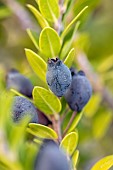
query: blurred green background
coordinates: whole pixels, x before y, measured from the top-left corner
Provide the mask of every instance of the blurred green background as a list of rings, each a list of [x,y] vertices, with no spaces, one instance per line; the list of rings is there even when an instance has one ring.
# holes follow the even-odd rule
[[[113,91],[113,0],[76,0],[73,4],[73,11],[70,11],[67,17],[67,22],[81,10],[85,5],[89,5],[89,8],[82,18],[82,23],[80,27],[79,32],[80,38],[75,37],[75,48],[77,43],[79,43],[84,52],[87,54],[88,58],[91,63],[92,67],[101,79],[103,83],[109,90],[112,95]],[[37,33],[38,36],[41,30],[38,24],[34,17],[29,11],[25,5],[29,3],[37,7],[35,1],[29,0],[0,0],[0,71],[5,75],[8,69],[12,68],[17,68],[20,72],[24,74],[31,79],[34,85],[39,84],[38,80],[30,68],[26,59],[24,51],[25,47],[29,48],[37,52],[26,32],[26,28],[33,28]],[[98,160],[103,157],[108,155],[113,154],[113,110],[108,107],[106,103],[102,102],[100,94],[96,93],[95,92],[89,104],[85,107],[84,115],[80,122],[78,126],[79,136],[79,142],[78,149],[80,150],[80,154],[78,166],[78,170],[87,170]],[[21,7],[27,15],[26,22],[22,23],[23,13],[21,13]],[[17,6],[16,13],[13,10],[13,3],[16,3],[20,6]],[[15,16],[18,14],[19,17]]]

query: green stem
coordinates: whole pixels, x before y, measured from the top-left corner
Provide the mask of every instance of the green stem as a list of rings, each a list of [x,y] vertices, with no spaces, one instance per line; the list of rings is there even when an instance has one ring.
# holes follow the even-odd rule
[[[72,114],[71,118],[65,130],[64,129],[63,138],[65,136],[69,129],[75,117],[77,112],[74,111]]]

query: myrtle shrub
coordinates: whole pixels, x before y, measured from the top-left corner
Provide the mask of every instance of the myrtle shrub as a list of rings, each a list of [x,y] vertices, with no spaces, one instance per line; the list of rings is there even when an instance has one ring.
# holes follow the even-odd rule
[[[6,81],[8,90],[10,87],[13,93],[4,91],[1,84],[0,107],[0,149],[2,148],[0,155],[0,169],[3,170],[54,170],[77,170],[77,163],[79,159],[79,151],[77,147],[79,139],[79,131],[77,130],[77,126],[82,117],[85,108],[90,107],[90,105],[86,105],[89,101],[92,95],[92,86],[84,70],[78,70],[78,67],[75,67],[77,53],[80,53],[80,44],[78,43],[75,50],[73,43],[80,25],[84,21],[83,17],[88,10],[88,6],[82,6],[78,5],[78,14],[68,23],[68,14],[73,8],[73,0],[51,0],[36,0],[38,7],[38,9],[31,5],[27,5],[36,18],[41,28],[41,31],[37,42],[36,33],[28,28],[27,32],[34,45],[36,48],[36,53],[30,49],[25,48],[25,53],[29,64],[38,77],[38,78],[42,80],[42,86],[37,86],[33,87],[30,83],[29,80],[14,69],[8,73]],[[93,170],[108,170],[113,164],[113,155],[104,157],[91,168]]]

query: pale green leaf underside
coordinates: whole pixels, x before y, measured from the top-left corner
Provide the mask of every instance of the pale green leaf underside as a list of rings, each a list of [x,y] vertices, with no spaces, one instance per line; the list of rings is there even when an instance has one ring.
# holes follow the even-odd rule
[[[48,114],[52,115],[53,114],[59,113],[61,109],[61,103],[59,99],[50,91],[41,87],[36,86],[33,90],[33,97],[35,105],[43,112],[48,115]]]
[[[69,67],[69,69],[72,65],[75,55],[75,49],[73,47],[68,54],[65,60],[64,59],[64,64],[68,66],[66,67]]]
[[[37,75],[39,78],[45,82],[46,82],[46,73],[47,65],[45,61],[38,55],[36,53],[29,49],[25,49],[26,56],[29,63],[33,70]]]
[[[27,5],[28,9],[29,8],[36,18],[38,22],[42,28],[49,26],[49,25],[48,23],[45,19],[37,9],[31,5]]]
[[[78,136],[77,132],[72,132],[68,134],[63,138],[63,140],[61,142],[60,146],[64,149],[66,153],[67,153],[71,156],[76,148],[78,141]]]
[[[57,56],[59,52],[61,47],[61,43],[60,38],[55,30],[49,27],[47,27],[43,29],[40,35],[39,40],[39,46],[42,53],[48,58],[55,58],[56,54]]]
[[[85,6],[79,13],[69,24],[65,29],[61,35],[62,40],[63,39],[72,26],[78,19],[88,7],[89,6]]]
[[[111,156],[107,156],[98,161],[91,169],[92,170],[106,170],[110,169],[113,165],[113,155],[109,155]]]
[[[39,50],[38,41],[35,36],[33,31],[32,31],[29,29],[27,29],[27,34],[28,32],[29,37],[33,43],[34,45],[37,49],[38,50]]]
[[[53,139],[57,139],[58,137],[55,131],[52,129],[46,126],[40,124],[30,123],[28,129],[27,127],[27,132],[28,132],[37,137],[42,138]]]
[[[38,2],[39,8],[42,14],[48,21],[52,22],[56,22],[57,18],[58,19],[60,12],[59,13],[59,8],[58,1],[54,0],[36,0],[37,4]]]

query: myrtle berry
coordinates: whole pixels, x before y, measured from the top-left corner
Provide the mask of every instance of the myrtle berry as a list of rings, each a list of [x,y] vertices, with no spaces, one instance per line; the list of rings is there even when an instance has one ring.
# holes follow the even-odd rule
[[[67,66],[64,64],[63,63],[60,59],[56,58],[57,59],[49,59],[48,62],[48,68],[46,76],[47,83],[49,87],[54,94],[59,97],[63,96],[66,92],[70,85],[72,80],[71,73]]]
[[[71,85],[67,92],[64,96],[70,108],[75,111],[80,112],[87,103],[89,100],[92,94],[92,89],[91,85],[89,81],[85,75],[86,74],[82,71],[78,71],[80,72],[73,74],[72,81]]]
[[[24,95],[31,98],[32,96],[33,85],[31,83],[28,78],[27,78],[21,74],[15,69],[11,69],[8,73],[6,77],[6,80],[7,88],[10,89],[12,88],[18,91]]]
[[[14,102],[12,108],[12,118],[14,122],[19,122],[21,120],[26,116],[30,116],[31,120],[29,121],[33,123],[38,123],[38,117],[37,110],[33,104],[27,99],[23,97],[17,96],[14,97]]]
[[[54,141],[50,140],[45,140],[40,149],[35,161],[35,168],[33,169],[38,170],[70,170],[70,166],[66,156],[64,153]]]

